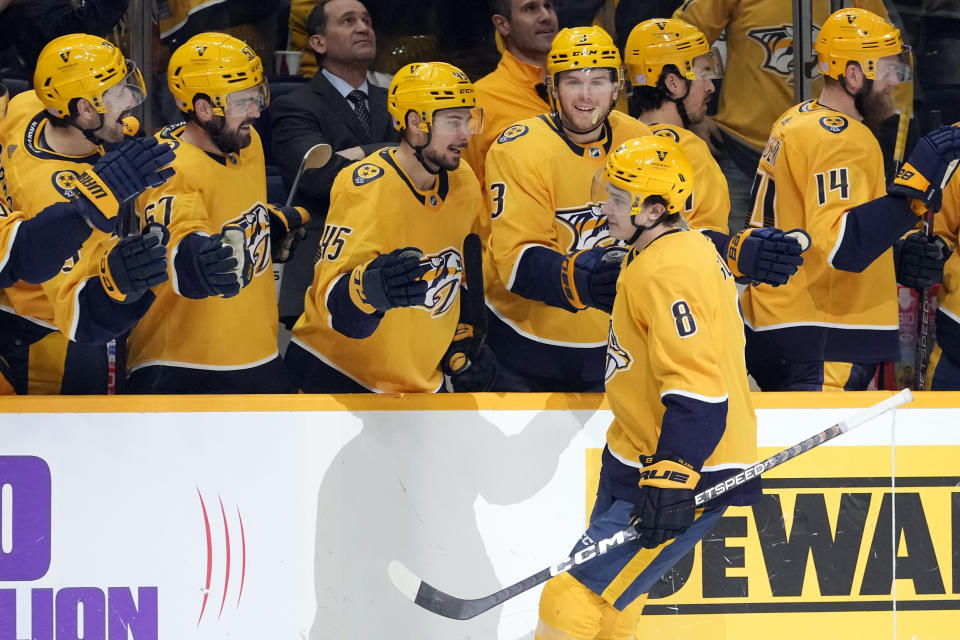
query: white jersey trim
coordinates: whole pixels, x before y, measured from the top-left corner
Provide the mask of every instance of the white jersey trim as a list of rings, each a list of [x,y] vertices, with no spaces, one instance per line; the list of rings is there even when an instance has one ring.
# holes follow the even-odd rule
[[[841,224],[839,233],[835,244],[828,256],[828,263],[830,267],[836,269],[836,268],[833,262],[836,254],[844,238],[845,232],[845,228],[848,212],[844,212],[841,218]]]
[[[859,330],[898,330],[900,325],[858,325],[837,323],[821,322],[800,322],[784,323],[760,327],[756,327],[748,320],[744,317],[744,324],[753,331],[758,332],[788,328],[807,327],[818,327],[844,329]]]
[[[150,366],[164,366],[177,367],[200,370],[215,371],[235,371],[253,368],[267,363],[279,357],[279,351],[274,351],[271,355],[260,360],[249,363],[234,365],[208,365],[176,361],[156,360],[150,360],[139,363],[129,368],[128,373]]]
[[[75,342],[76,339],[76,333],[79,322],[80,310],[79,296],[82,291],[89,281],[89,278],[82,281],[78,287],[77,285],[73,298],[73,310],[68,337]]]
[[[728,394],[724,394],[721,396],[708,396],[678,389],[668,389],[660,394],[661,399],[670,394],[686,397],[700,401],[710,403],[722,403],[728,401]]]
[[[487,301],[487,307],[501,320],[519,334],[530,340],[543,344],[572,348],[578,348],[585,349],[602,347],[606,347],[609,342],[605,341],[594,343],[576,343],[552,340],[533,335],[524,331],[517,326],[494,307],[491,302]]]
[[[713,465],[704,465],[701,469],[700,473],[709,472],[721,471],[731,469],[743,470],[755,464],[756,463],[746,463],[733,462],[729,463],[724,463]],[[607,448],[613,457],[623,464],[634,468],[641,469],[645,467],[640,462],[628,459],[616,452],[608,446]]]
[[[941,306],[942,307],[938,307],[939,310],[950,318],[956,323],[960,324],[960,316],[959,316],[945,308]]]
[[[12,254],[12,250],[14,245],[19,228],[23,220],[18,220],[13,223],[13,228],[10,235],[8,244],[7,245],[8,249],[0,261],[0,270],[6,267],[9,260]]]
[[[45,328],[57,331],[60,330],[54,325],[33,317],[19,314],[14,308],[4,305],[0,305],[0,310],[22,318]]]

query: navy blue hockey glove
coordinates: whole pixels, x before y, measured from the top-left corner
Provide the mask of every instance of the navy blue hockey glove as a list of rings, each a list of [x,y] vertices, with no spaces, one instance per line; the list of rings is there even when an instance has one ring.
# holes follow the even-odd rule
[[[942,282],[944,265],[951,252],[945,241],[938,236],[929,237],[925,234],[920,232],[914,232],[897,241],[894,246],[894,259],[897,282],[904,286],[919,289],[925,289]]]
[[[310,221],[310,215],[304,207],[266,205],[269,214],[272,260],[276,263],[286,262],[293,254],[299,242],[306,234],[305,224]]]
[[[162,237],[149,233],[121,238],[110,251],[101,257],[99,265],[99,274],[101,283],[106,293],[112,298],[123,303],[132,303],[139,299],[147,290],[168,280],[166,247],[162,243]]]
[[[594,247],[565,256],[561,266],[561,284],[568,303],[578,311],[590,307],[599,309],[607,313],[611,313],[616,292],[616,284],[621,268],[621,263],[629,251],[622,247]]]
[[[422,251],[412,247],[406,247],[381,255],[369,262],[356,266],[350,276],[349,292],[351,300],[359,309],[369,314],[394,308],[421,305],[425,303],[428,284],[420,278],[430,270],[429,265],[421,263]]]
[[[179,292],[185,297],[195,299],[218,296],[229,298],[237,295],[242,287],[238,272],[238,261],[234,256],[234,249],[218,234],[209,237],[198,234],[190,234],[179,243],[174,264],[177,274]]]
[[[735,277],[749,279],[755,282],[778,286],[787,282],[803,263],[801,253],[810,246],[809,235],[798,229],[785,233],[778,228],[747,228],[731,236],[726,255],[726,264]]]
[[[687,466],[673,460],[662,459],[640,469],[641,478],[633,500],[634,506],[631,512],[631,524],[641,536],[637,539],[644,548],[654,548],[676,537],[688,529],[694,523],[695,513],[694,489],[700,477],[698,472]]]
[[[445,389],[449,392],[485,392],[492,390],[497,370],[497,360],[492,350],[475,339],[474,327],[465,323],[460,323],[457,328],[454,339],[441,361]]]
[[[887,189],[888,194],[918,200],[928,211],[939,212],[942,202],[942,190],[956,169],[960,158],[960,129],[956,126],[945,126],[934,130],[919,140]]]
[[[125,140],[116,150],[107,153],[100,158],[91,170],[85,171],[76,179],[74,186],[96,209],[78,204],[78,211],[97,229],[109,233],[114,230],[120,205],[124,204],[140,194],[144,189],[161,185],[174,175],[174,169],[166,166],[174,160],[175,156],[171,146],[167,144],[160,144],[155,137]]]

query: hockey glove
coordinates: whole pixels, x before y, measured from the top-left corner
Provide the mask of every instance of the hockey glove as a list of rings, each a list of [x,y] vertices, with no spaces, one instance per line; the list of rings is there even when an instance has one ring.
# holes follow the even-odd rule
[[[492,350],[475,339],[474,327],[465,323],[459,323],[457,328],[454,339],[441,361],[441,368],[444,379],[444,386],[447,392],[485,392],[492,388],[496,374],[497,362]]]
[[[139,299],[147,290],[168,280],[167,265],[167,251],[158,235],[148,233],[143,235],[126,236],[118,241],[110,251],[101,257],[99,265],[99,277],[104,290],[113,299],[123,303],[132,303]]]
[[[566,255],[561,265],[561,285],[568,303],[578,311],[590,307],[599,309],[607,313],[611,313],[616,292],[616,284],[620,271],[622,261],[629,251],[622,247],[597,247]]]
[[[919,289],[925,289],[942,282],[944,265],[951,252],[945,241],[938,236],[929,237],[922,232],[914,232],[897,241],[894,246],[894,259],[897,282],[904,286]]]
[[[175,156],[171,146],[166,144],[159,144],[157,138],[150,138],[125,140],[117,149],[102,156],[91,170],[85,171],[77,178],[74,186],[96,208],[84,207],[79,210],[92,226],[109,233],[115,229],[119,206],[131,200],[147,188],[161,185],[174,175],[174,169],[166,166],[174,160]]]
[[[291,206],[282,207],[271,205],[266,205],[269,213],[272,259],[274,263],[281,263],[287,261],[293,254],[298,243],[306,234],[305,224],[310,220],[310,216],[306,208]]]
[[[809,237],[801,230],[794,230],[786,234],[778,228],[747,228],[731,236],[727,249],[726,264],[736,278],[747,278],[755,282],[778,286],[787,282],[803,263],[802,253],[810,244]]]
[[[640,535],[638,541],[644,548],[654,548],[681,534],[693,524],[695,515],[694,489],[699,479],[699,473],[688,466],[669,459],[662,459],[642,468],[641,477],[633,502],[634,506],[631,512],[631,523]]]
[[[177,248],[175,263],[179,293],[185,297],[195,299],[218,296],[228,298],[237,295],[242,287],[238,274],[238,261],[234,256],[234,250],[219,234],[207,237],[197,234],[191,234],[182,240]]]
[[[940,211],[942,200],[942,190],[956,169],[960,155],[960,129],[956,126],[945,126],[934,130],[919,140],[887,189],[888,194],[919,200],[926,209],[935,212]]]
[[[358,265],[351,273],[349,291],[352,302],[361,310],[369,314],[398,307],[406,307],[425,304],[428,283],[420,279],[431,267],[421,263],[422,251],[410,246],[381,255],[369,262]]]

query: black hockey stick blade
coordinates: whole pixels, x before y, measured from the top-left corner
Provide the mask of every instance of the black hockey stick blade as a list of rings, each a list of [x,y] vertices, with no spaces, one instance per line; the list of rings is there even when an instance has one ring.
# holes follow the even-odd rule
[[[474,340],[477,351],[485,340],[487,327],[486,323],[485,300],[482,257],[482,246],[479,234],[471,233],[466,236],[463,244],[464,254],[464,266],[467,290],[465,301],[467,308],[466,319],[474,328]]]
[[[393,560],[388,566],[388,574],[395,587],[410,600],[419,606],[444,617],[461,620],[470,619],[562,573],[602,555],[638,537],[637,531],[631,526],[605,539],[584,548],[561,561],[495,593],[476,599],[461,599],[443,592],[422,580],[399,561]],[[696,494],[695,503],[699,506],[783,463],[912,400],[911,389],[904,389],[898,393],[760,462],[716,485]]]

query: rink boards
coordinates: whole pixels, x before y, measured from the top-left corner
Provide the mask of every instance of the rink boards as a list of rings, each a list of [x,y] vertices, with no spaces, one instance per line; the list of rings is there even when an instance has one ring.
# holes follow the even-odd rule
[[[563,558],[582,531],[590,505],[610,411],[601,395],[477,395],[458,396],[321,396],[137,398],[4,398],[0,403],[0,640],[290,639],[528,640],[537,618],[537,588],[471,621],[449,621],[419,609],[396,592],[387,579],[387,563],[396,558],[433,585],[458,597],[481,597]],[[906,408],[880,418],[770,472],[760,505],[729,510],[715,530],[650,595],[640,629],[642,638],[740,638],[760,633],[786,639],[960,638],[960,394],[926,393]],[[782,449],[891,394],[757,394],[760,458]]]

